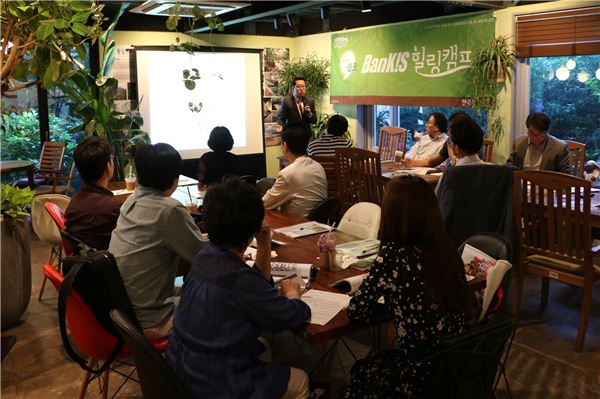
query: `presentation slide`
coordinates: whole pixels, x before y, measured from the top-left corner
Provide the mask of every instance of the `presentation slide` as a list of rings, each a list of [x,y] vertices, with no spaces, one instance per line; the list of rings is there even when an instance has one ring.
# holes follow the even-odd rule
[[[216,126],[224,126],[229,129],[234,139],[233,153],[240,155],[249,154],[259,154],[264,153],[262,111],[260,52],[241,53],[221,52],[198,52],[192,53],[136,49],[138,96],[140,102],[140,111],[144,119],[143,128],[148,132],[153,143],[165,142],[170,144],[178,150],[184,159],[197,158],[209,150],[207,143],[211,130]],[[186,86],[195,86],[191,91]]]

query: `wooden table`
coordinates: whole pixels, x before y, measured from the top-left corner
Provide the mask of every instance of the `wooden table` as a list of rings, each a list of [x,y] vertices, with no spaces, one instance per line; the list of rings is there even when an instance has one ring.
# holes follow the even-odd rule
[[[346,310],[343,310],[324,326],[309,324],[299,331],[310,344],[318,344],[347,335],[353,332],[370,327],[378,323],[368,324],[353,322],[348,318]],[[288,244],[272,248],[278,253],[277,261],[318,264],[317,260],[318,252],[317,242],[319,234],[293,239],[274,231],[273,237],[275,240],[282,241]],[[365,273],[352,267],[338,272],[333,272],[323,269],[319,270],[312,284],[313,288],[325,291],[341,292],[328,286],[341,279]],[[275,229],[305,222],[304,218],[277,211],[267,211],[265,217],[265,223]],[[485,287],[485,281],[481,279],[474,279],[469,282],[470,288],[477,290]],[[337,236],[339,243],[347,242],[357,238],[346,235]]]
[[[29,185],[32,189],[35,186],[34,181],[34,162],[27,160],[2,160],[0,163],[0,173],[2,174],[20,171],[21,170],[25,170],[28,178]]]

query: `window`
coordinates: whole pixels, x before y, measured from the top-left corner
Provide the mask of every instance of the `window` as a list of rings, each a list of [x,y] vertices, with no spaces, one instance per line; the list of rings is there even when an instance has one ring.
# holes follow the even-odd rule
[[[529,112],[545,112],[552,118],[552,124],[550,130],[551,134],[562,139],[576,141],[586,144],[586,158],[590,160],[600,160],[600,55],[585,55],[583,56],[538,57],[530,59],[530,89]]]
[[[429,115],[434,112],[441,112],[448,118],[454,113],[460,111],[466,112],[470,115],[477,121],[484,131],[487,121],[487,114],[478,115],[477,112],[471,109],[450,107],[430,107],[376,105],[371,107],[373,110],[373,120],[372,133],[367,141],[369,148],[376,147],[379,141],[379,131],[382,126],[398,126],[407,129],[408,133],[407,142],[407,151],[414,144],[414,140],[413,136],[415,132],[424,132]]]

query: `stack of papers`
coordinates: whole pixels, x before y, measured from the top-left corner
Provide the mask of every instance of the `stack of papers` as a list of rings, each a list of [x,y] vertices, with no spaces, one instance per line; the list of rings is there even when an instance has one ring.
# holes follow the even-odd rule
[[[325,224],[320,223],[316,222],[308,222],[286,227],[273,230],[292,238],[296,238],[316,234],[323,233],[331,230],[331,227]]]
[[[352,295],[360,286],[368,274],[369,273],[365,273],[360,275],[354,276],[337,281],[330,285],[330,286],[338,289],[344,293]]]
[[[312,324],[321,325],[325,325],[332,319],[342,310],[348,306],[350,299],[349,295],[329,292],[312,289],[303,294],[301,298],[311,309],[311,318],[309,322]]]
[[[178,186],[183,186],[196,185],[199,183],[198,180],[182,175],[180,175],[179,178]]]

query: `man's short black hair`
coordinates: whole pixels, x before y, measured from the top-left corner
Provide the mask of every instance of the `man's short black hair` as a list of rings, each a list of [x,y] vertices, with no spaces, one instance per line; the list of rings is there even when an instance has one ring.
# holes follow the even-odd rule
[[[447,132],[447,120],[444,114],[440,112],[434,112],[429,116],[434,118],[435,124],[438,128],[443,133]]]
[[[541,112],[536,112],[528,115],[526,122],[526,127],[528,128],[532,127],[542,132],[547,132],[550,127],[551,121],[550,117],[546,114]]]
[[[261,228],[265,212],[262,199],[256,188],[242,181],[238,177],[227,180],[225,183],[212,186],[205,195],[203,203],[203,225],[211,242],[220,247],[234,248],[240,250],[244,249],[250,240]]]
[[[310,133],[307,126],[303,124],[297,123],[293,123],[285,126],[281,136],[281,140],[287,144],[288,148],[292,154],[298,156],[305,155],[307,151],[307,147],[310,139]]]
[[[297,81],[300,80],[304,81],[306,84],[306,81],[304,77],[300,76],[297,76],[293,78],[292,83],[293,86],[296,86]]]
[[[334,136],[343,136],[348,130],[348,122],[346,118],[342,115],[338,114],[333,114],[335,115],[330,116],[327,122],[327,133]]]
[[[163,143],[145,144],[140,146],[136,149],[135,160],[135,164],[138,176],[137,177],[140,185],[164,191],[171,187],[174,180],[181,174],[182,160],[180,155],[171,145]]]
[[[474,154],[479,152],[483,143],[483,132],[479,125],[469,116],[465,114],[456,117],[452,119],[449,125],[450,138],[451,142],[455,144],[469,155]]]
[[[94,136],[86,138],[76,146],[73,157],[76,166],[83,181],[89,184],[97,182],[103,175],[108,163],[111,161],[111,152],[110,145],[105,137]]]
[[[225,152],[231,150],[234,144],[234,140],[228,128],[222,126],[218,126],[213,128],[211,132],[208,140],[208,144],[209,148],[216,152]]]

